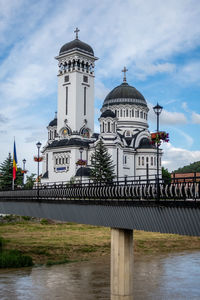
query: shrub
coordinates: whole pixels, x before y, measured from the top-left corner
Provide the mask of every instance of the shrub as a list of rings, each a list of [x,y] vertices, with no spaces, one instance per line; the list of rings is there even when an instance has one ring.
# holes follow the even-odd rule
[[[32,258],[30,256],[24,255],[19,251],[17,250],[9,250],[7,251],[2,251],[0,254],[0,268],[9,268],[13,267],[14,268],[23,267],[32,266],[33,264]]]
[[[2,237],[0,237],[0,251],[1,253],[3,249],[3,245],[4,241]]]
[[[44,218],[44,220],[43,218],[40,222],[40,224],[45,225],[49,224],[48,220]]]

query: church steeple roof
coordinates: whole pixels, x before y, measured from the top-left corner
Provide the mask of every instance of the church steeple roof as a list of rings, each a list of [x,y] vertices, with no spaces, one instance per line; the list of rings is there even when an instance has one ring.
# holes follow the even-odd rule
[[[60,55],[76,50],[84,53],[87,54],[94,56],[94,52],[91,46],[79,40],[78,36],[78,32],[80,31],[77,27],[75,31],[74,31],[76,34],[76,38],[72,41],[65,44],[61,47],[59,54]]]

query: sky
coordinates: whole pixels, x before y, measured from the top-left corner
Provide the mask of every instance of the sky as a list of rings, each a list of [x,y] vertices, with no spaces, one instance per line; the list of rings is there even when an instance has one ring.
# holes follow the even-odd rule
[[[158,102],[163,108],[160,118],[160,129],[169,133],[170,142],[161,145],[164,152],[162,165],[171,171],[195,161],[200,161],[200,37],[200,0],[170,0],[166,1],[158,0],[86,0],[0,0],[0,164],[5,160],[9,152],[13,153],[13,141],[15,136],[18,161],[18,165],[22,167],[22,159],[27,159],[26,168],[31,173],[37,173],[37,167],[32,157],[37,154],[36,142],[40,141],[44,146],[47,140],[47,126],[54,117],[57,106],[57,80],[58,66],[55,58],[63,45],[75,38],[74,30],[77,26],[80,30],[79,39],[89,44],[98,58],[95,68],[95,131],[99,131],[98,119],[103,101],[106,96],[113,88],[122,83],[123,75],[121,71],[125,65],[128,69],[127,76],[127,82],[139,90],[147,101],[149,109],[149,131],[156,132],[156,116],[152,109]]]

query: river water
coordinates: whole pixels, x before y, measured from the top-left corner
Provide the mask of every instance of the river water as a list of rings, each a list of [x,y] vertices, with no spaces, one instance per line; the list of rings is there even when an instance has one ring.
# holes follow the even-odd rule
[[[45,267],[46,266],[39,267],[9,270],[0,270],[0,300],[81,300],[108,300],[110,291],[109,288],[110,264],[109,257],[102,257],[102,258],[87,262],[75,263]],[[162,255],[164,254],[158,254],[150,256],[144,256],[135,257],[134,268],[134,300],[150,300],[166,300],[171,300],[188,299],[186,300],[200,299],[200,252],[182,252],[184,253]]]

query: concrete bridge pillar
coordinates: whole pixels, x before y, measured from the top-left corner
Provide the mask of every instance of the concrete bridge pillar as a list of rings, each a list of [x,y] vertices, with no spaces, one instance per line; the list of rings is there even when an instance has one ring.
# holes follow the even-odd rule
[[[133,230],[123,229],[117,229],[111,228],[111,300],[133,300]]]

